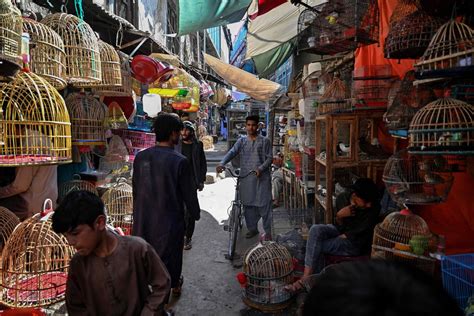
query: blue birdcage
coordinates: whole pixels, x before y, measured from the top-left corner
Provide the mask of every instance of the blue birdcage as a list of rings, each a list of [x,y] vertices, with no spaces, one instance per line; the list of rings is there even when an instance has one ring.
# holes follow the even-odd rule
[[[442,278],[444,287],[452,297],[456,299],[460,307],[464,309],[467,305],[469,299],[474,293],[474,252],[469,254],[466,254],[447,256],[442,260]]]

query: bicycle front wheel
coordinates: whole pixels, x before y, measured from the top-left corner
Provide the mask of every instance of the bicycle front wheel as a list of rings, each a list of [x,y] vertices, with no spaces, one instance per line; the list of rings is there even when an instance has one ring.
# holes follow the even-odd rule
[[[241,207],[238,205],[233,205],[229,219],[229,239],[228,244],[227,259],[232,260],[233,260],[235,253],[237,238],[239,230],[241,218]]]

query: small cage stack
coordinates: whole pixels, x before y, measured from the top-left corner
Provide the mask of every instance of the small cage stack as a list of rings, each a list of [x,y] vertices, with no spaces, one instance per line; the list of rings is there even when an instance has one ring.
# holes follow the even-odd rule
[[[0,256],[1,258],[1,253],[4,247],[10,236],[16,227],[20,222],[19,218],[12,212],[6,208],[4,207],[0,207]],[[1,271],[1,267],[0,265],[0,269]]]
[[[335,76],[331,82],[325,90],[317,106],[319,115],[334,113],[347,112],[353,110],[349,99],[349,93],[346,83],[339,78]]]
[[[100,195],[94,185],[90,182],[89,181],[81,180],[80,176],[78,175],[74,175],[74,179],[63,183],[59,186],[58,191],[58,202],[61,203],[66,196],[70,193],[74,191],[78,191],[83,190],[88,191],[98,196]]]
[[[102,198],[107,211],[108,218],[113,226],[122,230],[125,235],[132,235],[133,217],[133,197],[132,188],[129,184],[125,182],[125,179],[119,179],[110,189],[105,192]]]
[[[154,133],[149,133],[145,132],[126,129],[116,129],[111,131],[112,133],[121,137],[126,146],[128,150],[130,155],[136,155],[140,151],[156,145],[156,137]]]
[[[389,92],[394,82],[394,78],[392,76],[392,69],[390,65],[370,65],[372,66],[361,67],[354,70],[352,93],[352,97],[355,109],[364,109],[385,108],[387,107]]]
[[[243,285],[243,299],[244,303],[253,308],[266,312],[275,312],[283,309],[289,306],[291,297],[290,293],[284,290],[284,287],[292,282],[293,264],[291,255],[286,248],[273,242],[263,242],[249,249],[244,256],[243,269],[246,279]]]
[[[21,12],[14,6],[10,0],[0,0],[0,64],[1,66],[0,75],[8,76],[7,75],[13,76],[20,68],[21,62],[20,55],[22,28],[22,23]]]

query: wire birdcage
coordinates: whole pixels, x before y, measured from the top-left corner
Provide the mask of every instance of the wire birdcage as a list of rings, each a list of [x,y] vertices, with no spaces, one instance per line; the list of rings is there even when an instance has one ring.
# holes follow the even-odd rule
[[[0,255],[5,245],[5,244],[16,227],[20,222],[19,218],[12,212],[8,209],[4,207],[0,207]],[[0,265],[0,269],[1,271],[1,267]]]
[[[101,145],[105,144],[105,119],[107,111],[107,106],[91,95],[83,93],[73,93],[68,95],[65,101],[71,118],[72,128],[72,145]]]
[[[102,197],[102,199],[106,208],[108,218],[114,227],[121,228],[125,235],[132,235],[133,219],[133,197],[132,186],[125,182],[123,178],[118,180],[111,188],[106,191]]]
[[[247,250],[243,258],[243,272],[247,280],[243,286],[242,296],[244,303],[253,308],[266,312],[274,312],[283,309],[290,305],[291,294],[283,288],[294,280],[292,276],[293,268],[292,256],[286,248],[274,242],[263,242]]]
[[[451,189],[453,178],[446,160],[440,156],[432,156],[410,155],[407,150],[402,150],[389,158],[384,168],[383,179],[387,190],[393,200],[401,205],[406,204],[435,204],[445,201]]]
[[[392,75],[392,69],[391,65],[371,65],[369,66],[359,67],[354,70],[352,89],[352,96],[353,104],[355,109],[364,109],[383,108],[387,107],[389,92],[392,86],[395,81]]]
[[[474,154],[474,106],[459,100],[450,98],[442,98],[428,104],[415,114],[410,124],[409,131],[409,149],[410,153],[425,154],[445,154],[454,155],[458,154],[463,155],[470,154]]]
[[[317,107],[319,115],[322,115],[331,113],[348,112],[352,110],[352,106],[349,97],[349,91],[347,86],[339,77],[334,77],[331,82],[325,90],[321,98],[317,103]]]
[[[113,172],[117,173],[130,171],[131,167],[130,156],[126,146],[121,138],[117,135],[113,135],[107,145],[106,153],[104,157],[100,159],[99,170],[107,172]]]
[[[56,89],[44,79],[35,74],[22,72],[11,82],[1,86],[0,91],[0,104],[4,104],[0,111],[0,166],[43,165],[65,163],[71,162],[72,151],[71,146],[71,126],[68,112],[63,99]]]
[[[415,69],[422,77],[433,77],[451,76],[455,73],[461,73],[473,70],[474,50],[474,31],[467,25],[450,19],[450,21],[441,26],[433,37],[428,47],[418,63],[415,64]]]
[[[154,133],[149,133],[141,131],[137,131],[125,129],[116,129],[111,131],[112,133],[121,137],[126,146],[129,151],[129,155],[136,155],[140,151],[156,145],[156,137]]]
[[[21,12],[14,6],[10,0],[0,0],[0,60],[9,63],[9,65],[5,65],[1,64],[1,68],[0,73],[3,75],[13,75],[19,70],[21,63],[20,55],[22,30],[22,23]],[[6,69],[2,69],[8,66],[12,67],[5,74]]]
[[[96,188],[91,182],[83,180],[80,179],[82,178],[78,175],[74,175],[73,180],[68,181],[61,184],[58,189],[58,203],[61,203],[66,196],[70,193],[74,191],[78,191],[83,190],[88,191],[98,196],[99,196],[99,194]]]
[[[57,32],[62,39],[64,44],[66,56],[66,78],[68,82],[73,85],[77,84],[83,86],[89,84],[93,84],[100,83],[102,78],[101,73],[101,66],[99,45],[97,36],[89,25],[74,15],[63,13],[57,13],[46,16],[41,22],[45,24]]]
[[[65,54],[63,41],[59,35],[49,27],[32,19],[24,18],[23,21],[23,31],[28,33],[30,36],[30,54],[31,62],[29,64],[31,71],[44,78],[57,89],[63,89],[66,85]]]
[[[118,53],[120,58],[120,64],[121,82],[122,82],[120,86],[107,86],[103,85],[95,87],[93,87],[93,90],[96,95],[111,96],[130,96],[133,94],[132,81],[134,80],[132,77],[129,59],[129,56],[119,51]]]
[[[383,222],[377,225],[374,230],[371,258],[398,261],[410,264],[428,273],[433,274],[435,266],[436,260],[426,256],[432,246],[433,240],[433,236],[424,220],[420,217],[412,213],[407,209],[400,212],[395,212],[388,215]]]
[[[47,306],[65,299],[67,275],[70,261],[75,252],[64,237],[57,234],[52,230],[52,222],[49,214],[42,218],[39,213],[28,220],[23,222],[15,229],[4,247],[2,255],[1,287],[2,291],[0,300],[3,305],[11,307],[32,307]]]

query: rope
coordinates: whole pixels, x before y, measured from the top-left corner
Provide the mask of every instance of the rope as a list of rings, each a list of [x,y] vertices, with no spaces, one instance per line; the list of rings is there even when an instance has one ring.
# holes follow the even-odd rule
[[[82,23],[84,20],[84,13],[83,9],[82,0],[74,0],[74,2],[76,13],[79,18],[81,21]]]

